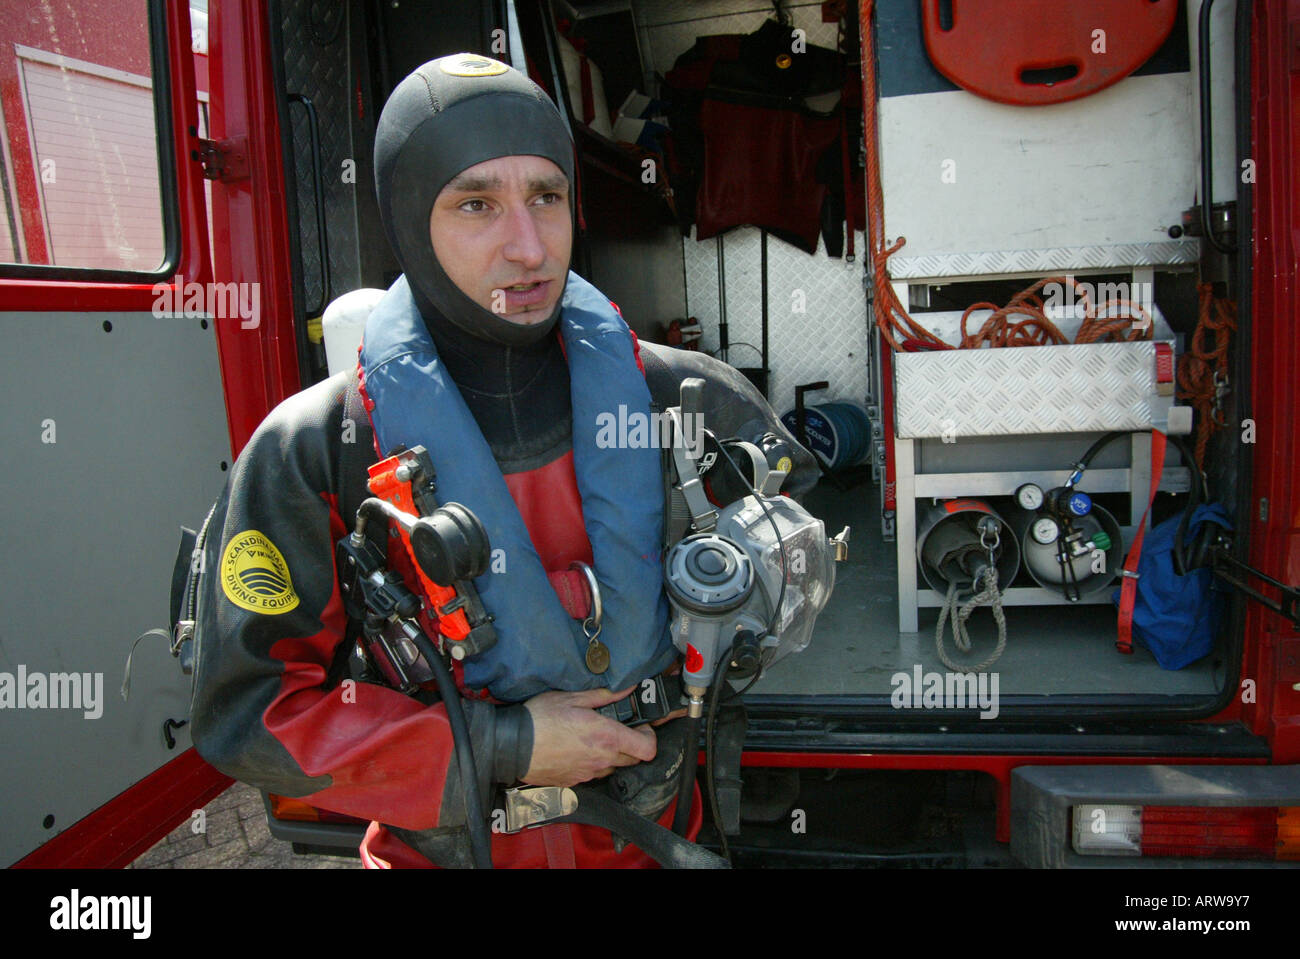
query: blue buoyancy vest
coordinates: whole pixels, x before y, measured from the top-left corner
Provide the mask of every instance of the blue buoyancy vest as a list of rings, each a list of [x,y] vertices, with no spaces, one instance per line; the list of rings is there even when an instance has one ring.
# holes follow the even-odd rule
[[[428,450],[436,471],[438,502],[459,502],[475,512],[489,535],[495,569],[474,580],[485,608],[494,618],[499,641],[494,647],[465,661],[465,682],[504,701],[519,701],[546,690],[623,689],[665,669],[674,657],[668,631],[668,607],[662,586],[663,491],[660,453],[653,443],[611,443],[598,426],[627,411],[628,421],[637,413],[650,421],[650,392],[635,360],[628,326],[599,291],[573,272],[569,273],[559,324],[570,371],[574,470],[604,610],[600,641],[610,649],[610,667],[596,676],[586,667],[587,636],[559,601],[488,444],[438,354],[404,276],[398,279],[368,317],[360,356],[365,392],[374,404],[371,416],[380,451],[422,445]]]

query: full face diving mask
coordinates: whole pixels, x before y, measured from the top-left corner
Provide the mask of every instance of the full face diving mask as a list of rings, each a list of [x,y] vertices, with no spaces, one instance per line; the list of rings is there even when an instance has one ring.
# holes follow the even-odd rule
[[[816,617],[825,606],[834,587],[834,562],[847,557],[848,527],[833,540],[827,538],[824,524],[794,501],[777,493],[787,473],[770,469],[762,451],[752,443],[735,440],[718,442],[704,430],[697,430],[691,444],[682,426],[692,421],[704,381],[687,378],[681,386],[681,405],[666,412],[674,434],[671,446],[676,476],[674,500],[689,511],[694,532],[673,545],[665,556],[665,588],[674,612],[672,631],[674,646],[685,655],[683,682],[694,700],[710,687],[720,668],[740,679],[766,669],[788,654],[804,649],[810,641]],[[710,445],[721,459],[717,467],[735,471],[752,491],[718,511],[707,500],[697,464]],[[750,468],[747,475],[735,461],[738,457]]]

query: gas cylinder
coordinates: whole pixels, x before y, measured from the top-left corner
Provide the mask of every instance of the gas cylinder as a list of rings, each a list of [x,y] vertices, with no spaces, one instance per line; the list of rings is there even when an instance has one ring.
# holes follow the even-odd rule
[[[922,514],[917,530],[917,554],[925,579],[935,591],[946,594],[950,585],[955,582],[961,595],[975,592],[975,584],[989,564],[991,555],[997,569],[999,589],[1010,585],[1019,570],[1020,554],[1016,535],[1000,514],[984,500],[962,498],[937,503]]]

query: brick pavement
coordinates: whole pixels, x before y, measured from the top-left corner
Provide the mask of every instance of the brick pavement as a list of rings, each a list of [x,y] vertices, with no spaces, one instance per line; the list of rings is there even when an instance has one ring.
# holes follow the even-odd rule
[[[145,869],[183,868],[263,868],[276,869],[299,868],[333,869],[362,868],[359,858],[295,854],[290,844],[273,838],[266,824],[265,809],[260,792],[238,781],[205,807],[205,831],[196,834],[193,829],[195,820],[191,817],[133,862],[128,868]]]

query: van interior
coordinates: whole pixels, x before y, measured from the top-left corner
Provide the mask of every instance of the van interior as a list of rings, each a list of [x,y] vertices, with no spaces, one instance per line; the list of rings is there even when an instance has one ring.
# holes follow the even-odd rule
[[[1148,511],[1153,470],[1159,473],[1147,528],[1180,516],[1198,489],[1194,448],[1172,387],[1135,373],[1146,427],[1095,410],[1127,389],[1124,350],[1169,344],[1178,369],[1193,346],[1203,281],[1229,306],[1249,281],[1227,257],[1213,277],[1175,227],[1196,200],[1191,68],[1185,11],[1133,77],[1070,103],[1033,107],[978,101],[928,63],[919,3],[879,1],[873,57],[881,100],[864,111],[856,4],[749,0],[537,0],[458,5],[433,17],[420,4],[280,0],[278,27],[290,172],[304,383],[327,375],[318,319],[324,305],[351,289],[388,286],[397,275],[370,189],[374,124],[389,90],[421,62],[465,49],[521,64],[565,111],[579,151],[582,224],[573,266],[611,297],[641,339],[709,352],[745,372],[794,431],[802,407],[806,439],[822,456],[824,475],[804,503],[834,533],[851,527],[849,559],[837,565],[835,589],[807,649],[782,659],[746,697],[754,716],[886,719],[895,724],[969,720],[976,711],[910,711],[922,675],[981,669],[996,677],[1000,720],[1211,716],[1238,682],[1242,601],[1215,590],[1222,611],[1209,653],[1178,669],[1164,668],[1140,642],[1129,656],[1116,650],[1120,566]],[[1144,304],[1151,331],[1143,340],[979,351],[1022,354],[1030,370],[919,368],[920,361],[954,360],[961,351],[893,352],[876,324],[882,308],[870,233],[870,153],[882,171],[885,244],[908,234],[886,281],[915,321],[951,345],[978,323],[1042,279],[1070,275],[1100,301],[1108,287]],[[1002,633],[988,601],[961,612],[974,586],[949,597],[942,567],[945,544],[987,514],[996,517]],[[1085,562],[1066,565],[1035,539],[1035,498],[1064,489],[1088,492],[1095,523]],[[1214,431],[1201,454],[1205,489],[1239,525],[1251,449],[1238,428]],[[1223,361],[1217,416],[1230,425],[1250,373],[1242,365],[1245,314]],[[1150,125],[1155,143],[1120,144],[1112,116],[1150,102],[1169,116]],[[1057,286],[1069,300],[1053,315],[1068,338],[1087,317],[1082,286]],[[994,393],[1004,397],[1003,428],[971,428]],[[1067,156],[1129,156],[1094,179]],[[962,426],[947,436],[935,398],[958,404]],[[1112,432],[1075,487],[1065,482],[1089,448]],[[1069,369],[1050,382],[1034,379],[1050,363],[1035,356],[1063,356]],[[1152,425],[1172,435],[1164,461],[1152,460]],[[956,649],[951,621],[969,625],[970,651]],[[354,159],[357,187],[326,174]],[[1140,207],[1142,243],[1121,209]],[[1088,236],[1087,224],[1110,217],[1109,234]],[[934,168],[926,183],[911,182],[922,164]],[[1174,201],[1148,196],[1169,182]],[[960,265],[1001,250],[1002,261]],[[943,655],[935,641],[943,614]]]

